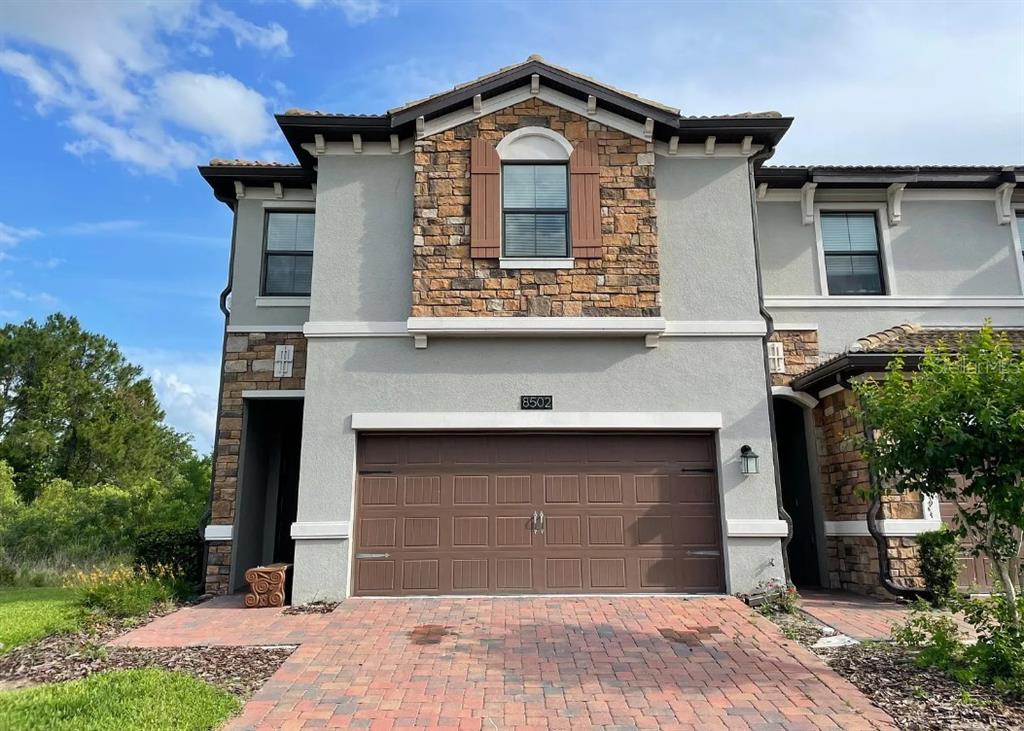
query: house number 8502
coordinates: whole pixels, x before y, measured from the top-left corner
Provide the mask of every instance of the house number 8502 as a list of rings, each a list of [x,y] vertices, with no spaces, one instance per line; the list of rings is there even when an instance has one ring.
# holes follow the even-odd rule
[[[521,410],[551,410],[553,406],[553,398],[549,395],[524,395],[520,397],[520,406]]]

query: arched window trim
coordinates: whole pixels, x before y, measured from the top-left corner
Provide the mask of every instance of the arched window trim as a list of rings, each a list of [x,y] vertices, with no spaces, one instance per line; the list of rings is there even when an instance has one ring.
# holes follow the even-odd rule
[[[499,142],[496,148],[499,158],[503,161],[568,161],[573,151],[573,147],[565,137],[558,133],[545,127],[532,126],[520,128],[509,133]],[[541,137],[555,145],[544,145],[540,155],[536,146],[518,144],[531,137]]]

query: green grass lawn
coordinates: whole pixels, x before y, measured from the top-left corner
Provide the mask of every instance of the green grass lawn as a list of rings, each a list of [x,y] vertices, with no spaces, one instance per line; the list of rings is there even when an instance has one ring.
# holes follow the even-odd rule
[[[76,593],[71,589],[44,587],[31,588],[0,589],[0,654],[20,645],[56,632],[74,629],[81,620],[83,613],[76,603]]]
[[[216,728],[239,710],[241,702],[230,694],[183,673],[152,669],[103,672],[67,683],[49,684],[23,690],[0,692],[0,729],[63,731],[112,731],[203,730]]]

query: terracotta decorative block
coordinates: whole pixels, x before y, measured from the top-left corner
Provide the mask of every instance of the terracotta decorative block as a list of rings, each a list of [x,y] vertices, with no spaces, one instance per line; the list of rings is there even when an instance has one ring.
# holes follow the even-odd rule
[[[245,578],[250,586],[250,592],[244,597],[244,603],[247,608],[266,607],[280,607],[285,605],[288,591],[288,581],[291,564],[278,563],[265,566],[260,566],[249,569],[245,572]]]

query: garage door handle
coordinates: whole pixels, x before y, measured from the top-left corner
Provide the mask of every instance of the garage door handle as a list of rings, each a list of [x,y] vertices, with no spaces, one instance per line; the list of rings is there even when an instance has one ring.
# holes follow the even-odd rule
[[[357,553],[355,557],[358,559],[386,559],[390,557],[390,554],[386,553]]]
[[[717,557],[721,555],[721,552],[717,550],[688,550],[686,555],[693,556],[698,556]]]

